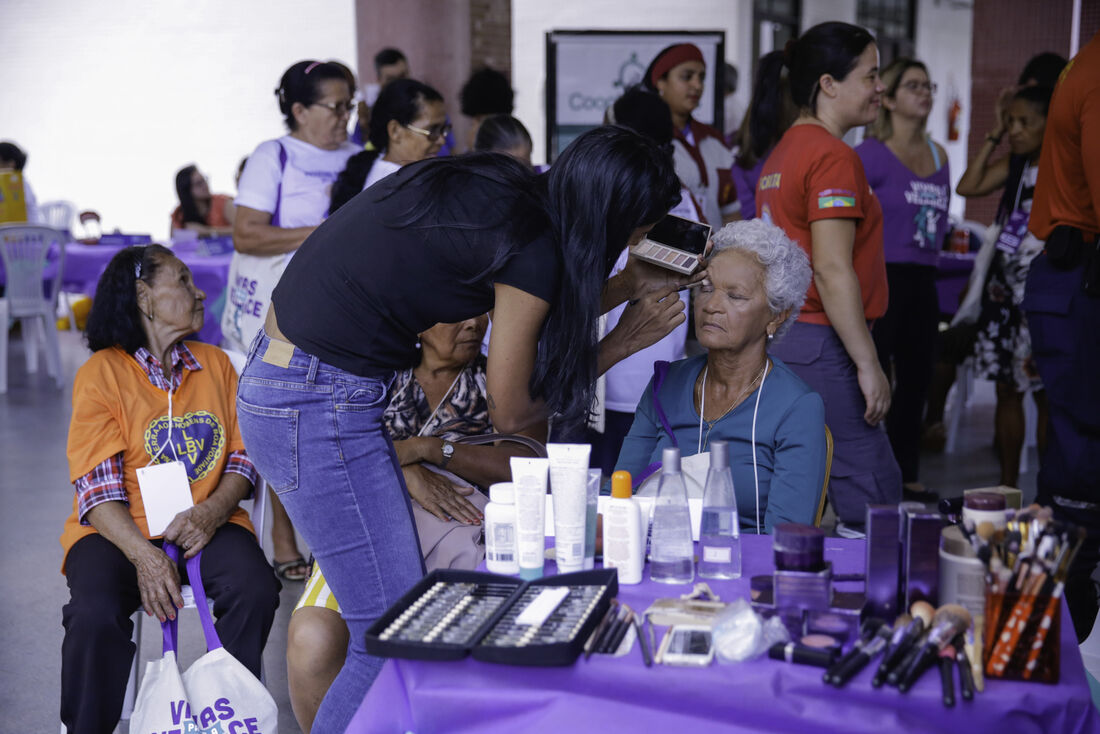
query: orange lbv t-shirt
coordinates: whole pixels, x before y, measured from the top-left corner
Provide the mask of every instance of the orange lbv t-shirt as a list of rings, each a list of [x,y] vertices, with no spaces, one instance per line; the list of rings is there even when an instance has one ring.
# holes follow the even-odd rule
[[[859,282],[865,318],[871,320],[885,315],[888,297],[883,240],[882,208],[866,178],[862,163],[854,149],[818,125],[796,125],[786,132],[763,166],[756,193],[757,215],[778,226],[813,259],[810,224],[816,221],[841,218],[857,220],[853,254],[853,266]],[[812,280],[797,321],[830,326],[815,284]]]
[[[136,470],[148,464],[168,439],[168,393],[153,385],[134,357],[117,347],[98,351],[76,373],[73,391],[73,412],[69,431],[67,452],[71,482],[88,473],[100,463],[121,451],[123,455],[124,481],[131,516],[143,534],[150,538]],[[195,503],[203,501],[216,489],[231,453],[245,448],[237,424],[235,402],[237,375],[227,356],[219,348],[196,342],[186,344],[203,368],[195,371],[184,370],[180,385],[173,394],[171,444],[160,453],[157,463],[180,459],[185,467]],[[60,540],[65,554],[80,539],[97,531],[89,525],[81,525],[77,516],[77,500],[74,493],[73,511],[66,521]],[[245,511],[238,507],[228,521],[254,531]]]

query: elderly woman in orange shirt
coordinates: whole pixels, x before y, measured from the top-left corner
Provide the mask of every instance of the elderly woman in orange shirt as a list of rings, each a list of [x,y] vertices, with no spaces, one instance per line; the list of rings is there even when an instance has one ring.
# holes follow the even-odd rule
[[[86,331],[92,357],[77,371],[73,391],[73,412],[68,441],[69,470],[75,487],[74,505],[60,538],[64,551],[63,570],[72,596],[63,611],[61,715],[69,732],[112,731],[119,719],[133,654],[131,614],[139,608],[165,622],[181,607],[181,563],[170,560],[161,545],[174,542],[188,559],[199,553],[203,583],[214,604],[216,628],[225,648],[259,676],[261,656],[279,601],[280,586],[255,537],[247,515],[237,504],[251,492],[256,476],[238,431],[235,402],[236,371],[220,348],[183,340],[202,326],[205,294],[194,286],[188,268],[165,247],[152,245],[123,249],[111,260],[100,280]],[[161,498],[173,491],[189,495],[192,505],[172,516],[149,502],[154,491]],[[154,484],[138,475],[139,468],[178,463],[179,480]]]

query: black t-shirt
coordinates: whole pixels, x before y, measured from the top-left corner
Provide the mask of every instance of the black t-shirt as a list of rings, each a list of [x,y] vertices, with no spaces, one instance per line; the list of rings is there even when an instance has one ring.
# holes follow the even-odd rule
[[[291,259],[272,296],[280,330],[301,349],[335,366],[361,376],[382,376],[417,363],[417,334],[440,322],[456,322],[483,314],[494,307],[494,282],[510,285],[552,303],[561,271],[559,250],[548,224],[534,223],[538,235],[526,242],[509,242],[515,223],[509,215],[515,192],[502,184],[468,172],[448,181],[446,200],[438,202],[433,222],[491,224],[487,230],[435,225],[423,220],[411,226],[398,226],[427,194],[424,176],[413,175],[428,162],[406,166],[353,198],[313,232]],[[514,254],[490,271],[501,245],[514,247]]]

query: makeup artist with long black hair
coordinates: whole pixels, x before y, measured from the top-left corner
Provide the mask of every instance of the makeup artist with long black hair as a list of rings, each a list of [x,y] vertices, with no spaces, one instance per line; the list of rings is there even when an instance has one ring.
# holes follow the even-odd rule
[[[547,174],[536,175],[506,155],[486,154],[423,161],[404,167],[350,201],[319,227],[296,254],[275,290],[265,329],[255,340],[237,392],[241,430],[251,458],[282,501],[319,562],[349,624],[351,643],[347,660],[316,715],[314,731],[343,731],[383,663],[365,652],[364,631],[424,573],[400,469],[382,420],[393,373],[416,362],[416,334],[438,322],[454,322],[494,309],[487,373],[487,403],[495,429],[511,434],[555,414],[559,422],[576,424],[588,414],[597,373],[632,351],[656,341],[686,318],[675,291],[686,279],[636,263],[608,282],[607,277],[622,248],[635,243],[678,201],[680,186],[668,154],[642,136],[622,128],[601,127],[581,135],[564,151]],[[627,299],[641,299],[631,310],[650,318],[627,317],[601,344],[596,343],[599,313]],[[445,466],[449,457],[442,447],[432,462]]]

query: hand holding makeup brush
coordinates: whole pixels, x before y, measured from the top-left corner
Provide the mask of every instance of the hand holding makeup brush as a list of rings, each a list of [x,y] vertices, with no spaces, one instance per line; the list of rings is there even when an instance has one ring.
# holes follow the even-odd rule
[[[618,322],[612,330],[601,342],[601,364],[604,360],[604,352],[622,358],[658,342],[686,320],[685,305],[674,286],[654,290],[629,303],[623,310]]]

